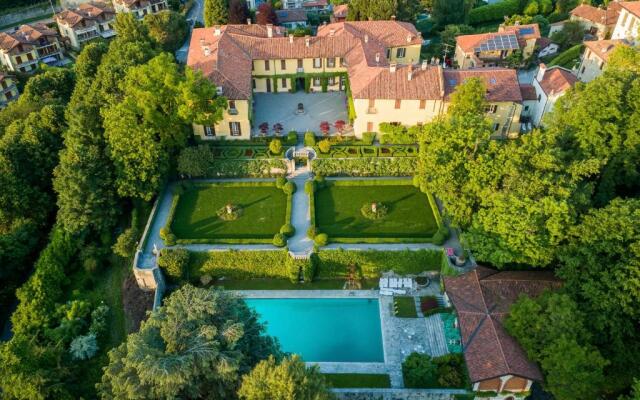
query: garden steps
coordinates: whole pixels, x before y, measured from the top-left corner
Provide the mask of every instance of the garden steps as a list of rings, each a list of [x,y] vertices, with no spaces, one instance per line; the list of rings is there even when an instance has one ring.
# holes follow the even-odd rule
[[[424,315],[422,311],[421,306],[420,297],[418,296],[414,296],[414,300],[418,317],[420,318],[424,318]]]
[[[436,357],[448,354],[448,349],[444,332],[444,324],[439,314],[434,314],[424,319],[427,331],[427,343],[429,347],[429,353],[432,357]]]

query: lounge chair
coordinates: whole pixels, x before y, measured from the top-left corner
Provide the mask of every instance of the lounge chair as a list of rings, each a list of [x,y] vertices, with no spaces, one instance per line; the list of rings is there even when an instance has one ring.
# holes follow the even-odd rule
[[[392,289],[395,289],[399,287],[399,283],[397,278],[389,278],[389,285],[388,287]]]

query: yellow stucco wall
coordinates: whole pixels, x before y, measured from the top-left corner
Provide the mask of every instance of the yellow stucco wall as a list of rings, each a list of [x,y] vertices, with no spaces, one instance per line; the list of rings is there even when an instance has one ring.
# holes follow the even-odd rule
[[[353,125],[356,136],[361,137],[362,133],[367,132],[369,123],[372,123],[372,131],[379,132],[379,124],[385,122],[397,122],[409,126],[429,122],[441,113],[442,106],[442,101],[438,100],[429,100],[425,101],[425,109],[420,109],[420,100],[401,100],[399,109],[395,109],[396,100],[392,99],[376,99],[374,103],[374,110],[369,110],[369,99],[354,99],[356,118]]]
[[[250,114],[250,105],[248,100],[236,100],[235,103],[237,114],[231,114],[229,109],[224,111],[222,120],[215,124],[215,136],[206,136],[204,126],[195,124],[193,126],[194,134],[205,140],[215,140],[223,137],[227,140],[236,140],[241,139],[245,140],[250,139],[251,135]],[[231,136],[230,127],[230,122],[240,122],[241,136]]]
[[[389,51],[389,61],[401,64],[405,64],[416,63],[420,61],[420,53],[421,45],[411,45],[409,46],[405,46],[390,48]],[[405,57],[397,57],[399,47],[400,48],[405,49]]]

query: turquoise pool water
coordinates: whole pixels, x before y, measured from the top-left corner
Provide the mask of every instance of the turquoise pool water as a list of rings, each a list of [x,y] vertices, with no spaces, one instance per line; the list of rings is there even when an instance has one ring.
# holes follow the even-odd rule
[[[260,314],[260,320],[267,324],[267,333],[278,338],[283,351],[301,355],[304,361],[321,362],[384,362],[378,299],[246,299],[247,304]]]

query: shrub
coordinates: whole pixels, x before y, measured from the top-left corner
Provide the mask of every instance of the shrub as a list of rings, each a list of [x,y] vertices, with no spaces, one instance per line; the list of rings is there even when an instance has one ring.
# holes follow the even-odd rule
[[[304,191],[305,189],[305,193],[310,194],[310,195],[314,193],[314,181],[306,181]]]
[[[160,238],[164,241],[165,245],[170,246],[175,245],[175,239],[176,241],[175,235],[173,235],[171,231],[166,227],[162,227],[159,232],[159,234]],[[170,245],[169,242],[173,242]]]
[[[281,176],[279,176],[278,178],[277,176],[275,183],[277,188],[282,189],[285,184],[287,183],[287,179],[285,177]]]
[[[109,308],[106,304],[102,303],[91,312],[91,323],[89,327],[89,332],[97,336],[98,337],[103,334],[106,330],[107,326],[107,317],[109,312]]]
[[[498,21],[502,21],[504,17],[520,13],[520,0],[505,0],[500,2],[471,9],[468,15],[468,23],[471,25],[476,25],[488,22]]]
[[[165,249],[167,248],[161,250],[158,260],[158,266],[171,278],[175,280],[179,280],[184,277],[185,268],[189,261],[189,252],[185,249],[180,248],[176,249]]]
[[[295,229],[292,224],[288,223],[282,226],[279,232],[287,237],[290,237],[294,235],[295,233]]]
[[[274,155],[280,155],[282,152],[282,143],[280,139],[273,139],[269,144],[269,148],[270,152]]]
[[[113,252],[117,255],[124,258],[128,258],[132,256],[135,252],[137,244],[137,230],[133,228],[128,228],[122,233],[118,237],[115,244],[112,247]]]
[[[304,145],[308,147],[312,147],[316,145],[316,141],[314,132],[308,131],[304,133]]]
[[[241,216],[243,211],[242,207],[234,204],[227,204],[216,211],[216,215],[221,219],[225,221],[232,221],[236,220]]]
[[[362,135],[362,140],[365,145],[372,145],[375,139],[376,135],[376,133],[374,132],[364,132]]]
[[[331,148],[331,142],[325,138],[318,143],[318,147],[320,151],[321,152],[326,154],[330,152]]]
[[[324,233],[318,233],[320,234],[316,234],[314,238],[314,243],[318,246],[323,247],[321,246],[326,246],[328,243],[328,235]]]
[[[432,242],[437,245],[441,245],[444,244],[449,237],[449,230],[446,226],[442,225],[434,235],[432,239]]]
[[[296,190],[296,186],[294,182],[290,181],[288,181],[283,187],[283,191],[288,195],[289,195],[293,194]]]
[[[437,376],[438,374],[437,382],[438,386],[446,388],[463,388],[468,385],[468,381],[465,363],[462,354],[448,354],[433,359],[433,363],[437,366]]]
[[[359,177],[376,176],[413,176],[417,168],[417,157],[394,157],[386,158],[368,157],[362,158],[326,159],[320,158],[312,160],[312,168],[314,173],[326,176],[355,176]]]
[[[320,175],[316,175],[314,178],[314,180],[315,184],[318,189],[324,188],[326,185],[326,181],[324,176]]]
[[[379,202],[373,202],[369,203],[365,203],[361,208],[361,212],[364,217],[371,220],[376,220],[384,218],[388,212],[388,206],[383,203]]]
[[[276,233],[273,238],[273,245],[278,247],[282,247],[286,246],[287,242],[285,235],[281,233]]]
[[[431,357],[426,354],[414,353],[413,353],[408,356],[402,364],[402,370],[405,388],[427,388],[432,387],[437,377],[437,366],[432,361]]]
[[[316,227],[312,226],[308,228],[306,233],[308,238],[313,239],[315,238],[317,234],[317,230]]]
[[[189,268],[191,281],[199,283],[201,276],[208,275],[215,278],[225,277],[231,279],[251,279],[262,278],[289,279],[290,275],[287,266],[290,258],[286,250],[278,249],[269,251],[239,250],[200,252],[193,252],[190,256],[190,263]]]
[[[288,143],[293,143],[297,142],[297,132],[292,130],[293,131],[289,131],[287,135],[287,139],[286,139]]]
[[[96,335],[91,333],[87,335],[78,336],[71,341],[70,348],[69,352],[74,360],[86,360],[94,357],[98,350],[98,347]]]

